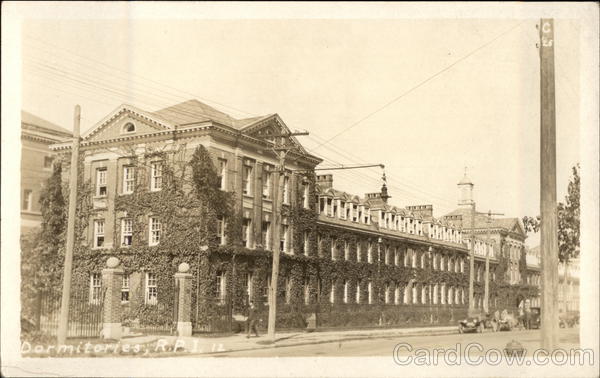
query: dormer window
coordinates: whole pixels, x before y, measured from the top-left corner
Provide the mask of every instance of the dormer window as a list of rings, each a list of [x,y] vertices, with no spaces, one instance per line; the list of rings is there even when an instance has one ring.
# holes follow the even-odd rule
[[[122,133],[131,133],[135,132],[136,128],[134,124],[130,122],[128,122],[123,126]]]

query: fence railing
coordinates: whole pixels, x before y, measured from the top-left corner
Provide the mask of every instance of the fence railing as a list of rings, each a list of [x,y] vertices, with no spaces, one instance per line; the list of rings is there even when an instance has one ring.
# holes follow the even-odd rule
[[[89,292],[85,291],[72,292],[70,300],[68,321],[67,337],[74,338],[91,338],[100,337],[102,328],[103,302],[105,291],[100,292],[100,298],[90,298]],[[38,294],[37,307],[35,316],[36,327],[38,331],[50,336],[56,336],[57,334],[61,307],[61,298],[60,293],[48,291],[40,291]]]

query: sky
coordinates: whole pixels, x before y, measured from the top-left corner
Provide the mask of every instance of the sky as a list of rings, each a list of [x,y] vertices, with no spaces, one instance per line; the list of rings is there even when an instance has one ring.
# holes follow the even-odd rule
[[[117,20],[32,20],[22,23],[22,109],[71,130],[74,104],[82,106],[82,132],[92,126],[122,103],[130,103],[150,112],[194,97],[238,118],[277,113],[292,130],[308,130],[309,137],[297,137],[311,152],[325,159],[322,165],[383,163],[393,206],[432,204],[438,218],[456,208],[458,182],[466,170],[474,184],[477,209],[518,217],[539,214],[539,69],[537,20],[443,19],[388,19],[138,20],[124,18]],[[580,137],[579,95],[579,26],[577,20],[555,20],[557,147],[557,199],[564,199],[572,166],[579,161]],[[381,188],[380,168],[334,171],[334,187],[360,196]],[[532,247],[539,240],[535,235],[528,242]]]

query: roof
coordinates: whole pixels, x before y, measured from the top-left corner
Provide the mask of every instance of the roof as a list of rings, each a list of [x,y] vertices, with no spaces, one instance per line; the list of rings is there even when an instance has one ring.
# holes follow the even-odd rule
[[[39,117],[32,114],[26,111],[22,110],[21,113],[21,118],[22,128],[24,123],[25,124],[38,127],[46,130],[51,132],[51,134],[55,134],[67,138],[72,136],[72,131],[66,129]]]
[[[241,129],[271,115],[261,116],[242,119],[236,119],[227,114],[216,109],[196,99],[192,99],[151,113],[153,115],[166,120],[176,125],[185,125],[209,121],[213,121],[237,129]]]
[[[458,184],[459,185],[463,185],[468,184],[473,185],[472,182],[465,172],[464,176],[463,177]]]
[[[486,213],[475,212],[475,229],[500,228],[510,231],[515,227],[515,223],[519,223],[519,218],[492,218],[490,223]],[[442,219],[451,224],[458,224],[465,228],[470,228],[471,224],[471,210],[466,208],[458,208],[442,217]],[[458,217],[460,219],[451,219],[454,217]]]

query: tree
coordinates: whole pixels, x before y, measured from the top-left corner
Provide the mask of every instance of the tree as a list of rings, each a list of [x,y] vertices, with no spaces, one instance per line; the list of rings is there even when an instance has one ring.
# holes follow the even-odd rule
[[[557,206],[558,224],[558,233],[559,261],[564,265],[564,277],[562,282],[563,290],[563,296],[566,305],[567,294],[568,268],[569,262],[573,259],[579,257],[580,249],[580,188],[579,163],[572,168],[572,175],[569,181],[567,194],[564,203],[559,202]],[[523,223],[527,232],[539,232],[541,219],[539,215],[535,218],[526,216],[523,219]]]
[[[35,302],[40,292],[54,287],[59,287],[62,270],[62,260],[59,256],[64,245],[64,239],[66,224],[66,204],[63,193],[62,180],[62,169],[60,164],[55,164],[53,174],[47,179],[39,200],[41,206],[42,220],[41,229],[34,230],[28,234],[23,236],[21,242],[21,300],[23,317],[32,318],[35,314]]]
[[[572,168],[572,174],[568,186],[568,192],[565,198],[565,202],[559,202],[557,206],[558,222],[559,262],[567,263],[572,259],[578,257],[580,245],[579,241],[580,231],[580,188],[579,163]],[[541,219],[539,215],[536,218],[527,216],[523,217],[523,223],[526,231],[536,233],[539,231]]]

